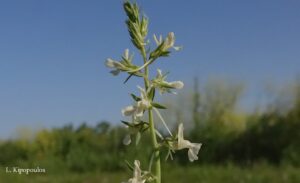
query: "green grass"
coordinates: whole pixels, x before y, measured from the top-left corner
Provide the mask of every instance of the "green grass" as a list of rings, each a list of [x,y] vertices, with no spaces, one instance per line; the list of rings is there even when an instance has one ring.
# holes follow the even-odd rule
[[[288,167],[274,167],[266,165],[261,165],[250,168],[244,168],[228,165],[230,166],[211,166],[189,167],[170,167],[164,168],[163,179],[163,183],[300,183],[300,168]],[[1,168],[0,177],[0,183],[117,183],[128,180],[131,175],[131,172],[93,172],[81,174],[64,172],[52,174],[49,172],[44,175],[38,174],[25,175],[11,174],[5,173],[5,168]]]

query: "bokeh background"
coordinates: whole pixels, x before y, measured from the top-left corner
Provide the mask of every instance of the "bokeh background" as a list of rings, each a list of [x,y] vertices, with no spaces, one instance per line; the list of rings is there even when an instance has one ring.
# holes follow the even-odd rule
[[[194,142],[203,142],[198,161],[189,163],[186,150],[175,154],[174,161],[168,160],[163,163],[163,182],[204,182],[209,183],[224,182],[255,182],[300,182],[300,49],[300,3],[296,1],[202,1],[192,0],[187,2],[181,1],[137,0],[150,20],[149,40],[153,42],[152,35],[157,34],[167,35],[171,31],[175,32],[177,45],[183,45],[183,51],[173,53],[170,57],[159,60],[151,67],[153,77],[157,68],[170,72],[168,80],[184,80],[185,88],[176,94],[159,97],[160,101],[170,107],[162,114],[174,132],[178,124],[182,122],[186,125],[186,138]],[[135,159],[140,159],[145,170],[151,154],[150,140],[147,134],[143,135],[140,146],[131,145],[127,148],[121,143],[127,131],[120,122],[123,118],[120,109],[132,103],[128,93],[137,91],[135,86],[143,84],[139,79],[131,79],[126,85],[122,84],[127,75],[113,77],[104,65],[105,58],[119,59],[125,48],[135,51],[131,43],[124,23],[126,18],[122,8],[122,1],[88,1],[72,0],[58,1],[15,0],[0,2],[0,122],[0,182],[8,183],[13,182],[51,182],[110,183],[128,180],[132,173],[126,168],[125,159],[131,162]],[[5,173],[5,168],[16,166],[23,168],[46,168],[47,174],[18,175]],[[137,51],[133,62],[142,63]]]

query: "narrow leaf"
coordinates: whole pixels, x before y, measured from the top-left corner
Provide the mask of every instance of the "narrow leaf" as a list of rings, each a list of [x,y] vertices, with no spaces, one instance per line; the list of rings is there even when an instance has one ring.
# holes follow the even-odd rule
[[[133,75],[134,74],[130,74],[125,80],[123,83],[124,85]]]
[[[152,100],[154,99],[155,95],[155,89],[156,88],[152,87],[149,92],[148,94],[148,98]]]
[[[121,120],[121,122],[127,126],[131,127],[132,125],[131,126],[130,122],[124,121]]]
[[[151,105],[156,108],[161,109],[166,109],[168,108],[158,103],[152,102]]]
[[[136,147],[139,143],[141,138],[141,133],[139,131],[136,136]]]
[[[126,159],[125,162],[128,168],[132,171],[135,169],[133,167]]]
[[[137,95],[131,94],[130,94],[132,98],[136,101],[140,101],[141,99],[142,98],[135,96]]]

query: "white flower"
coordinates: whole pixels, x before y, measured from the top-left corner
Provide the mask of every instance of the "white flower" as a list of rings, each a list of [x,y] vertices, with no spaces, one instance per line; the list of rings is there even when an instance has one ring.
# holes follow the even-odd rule
[[[146,181],[146,179],[143,175],[142,177],[142,172],[140,168],[140,162],[139,160],[135,160],[134,163],[133,178],[131,178],[126,182],[122,182],[125,183],[145,183]]]
[[[167,47],[170,48],[174,46],[175,41],[175,37],[174,32],[170,32],[165,40],[166,44]]]
[[[141,100],[135,103],[137,104],[129,106],[128,106],[123,109],[122,110],[122,114],[125,116],[133,116],[134,118],[137,117],[142,117],[143,115],[144,110],[149,109],[147,108],[151,107],[151,103],[147,98],[147,94],[145,90],[143,88],[139,87],[138,88],[140,89],[141,93]]]
[[[184,83],[181,81],[175,81],[169,82],[165,81],[166,77],[166,73],[165,75],[163,75],[161,70],[159,69],[157,69],[157,75],[155,79],[153,80],[152,81],[153,86],[158,88],[158,89],[161,95],[162,94],[165,92],[172,93],[176,94],[176,93],[171,91],[171,89],[182,89],[184,87]]]
[[[116,76],[117,75],[121,72],[119,71],[128,71],[130,70],[130,66],[132,66],[131,64],[132,56],[129,55],[129,49],[125,49],[123,56],[123,60],[120,62],[114,60],[110,58],[107,59],[105,63],[106,66],[115,70],[113,70],[109,72]]]
[[[179,150],[187,148],[189,149],[188,152],[188,157],[191,162],[195,161],[193,160],[198,160],[198,156],[197,156],[202,144],[200,143],[192,143],[189,141],[184,139],[183,134],[183,129],[184,131],[183,124],[181,123],[178,128],[178,141],[172,146],[173,150]]]
[[[175,41],[175,37],[174,32],[170,32],[164,41],[163,50],[166,51],[171,48],[176,49],[174,50],[178,51],[183,47],[175,46],[174,47]],[[161,45],[163,42],[161,34],[158,39],[157,37],[154,33],[153,37],[155,42],[157,46]]]
[[[166,50],[170,48],[172,48],[176,50],[177,51],[178,51],[183,47],[175,46],[174,47],[175,41],[175,37],[174,32],[170,32],[165,40],[165,44],[164,47]]]
[[[109,58],[105,61],[107,62],[105,63],[107,67],[111,68],[122,69],[124,67],[123,64],[120,63],[120,62],[112,60],[113,59]]]
[[[123,144],[125,145],[129,145],[131,142],[131,137],[128,133],[123,140]]]
[[[111,68],[115,69],[111,71],[112,74],[116,76],[117,75],[120,73],[120,70],[124,69],[125,66],[121,63],[117,61],[115,61],[110,58],[108,58],[105,63],[106,66],[110,68]]]

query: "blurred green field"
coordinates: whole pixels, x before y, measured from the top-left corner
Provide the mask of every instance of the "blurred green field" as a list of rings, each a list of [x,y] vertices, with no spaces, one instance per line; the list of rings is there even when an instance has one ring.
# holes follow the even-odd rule
[[[201,94],[207,97],[200,97],[201,92],[197,91],[193,92],[192,98],[188,98],[184,95],[177,98],[182,98],[191,107],[185,107],[181,117],[177,115],[176,106],[184,106],[182,102],[170,109],[172,115],[164,115],[167,121],[173,122],[174,127],[180,118],[192,128],[186,129],[185,137],[192,142],[199,142],[203,144],[199,154],[199,160],[192,163],[188,161],[186,149],[175,153],[174,160],[163,161],[163,183],[184,183],[188,182],[203,183],[300,183],[300,82],[294,89],[293,95],[288,95],[288,98],[293,99],[288,108],[279,101],[286,101],[282,95],[274,101],[272,105],[265,110],[251,113],[242,113],[236,109],[239,98],[239,86],[224,85],[215,84]],[[142,170],[147,170],[153,149],[151,147],[149,134],[145,133],[137,146],[133,143],[126,147],[122,142],[128,131],[123,126],[113,125],[109,122],[103,121],[93,126],[83,123],[78,126],[68,125],[51,129],[42,129],[33,133],[21,130],[18,137],[0,140],[0,183],[116,183],[128,180],[133,173],[126,170],[125,160],[131,163],[135,160],[140,160]],[[46,169],[47,173],[43,174],[27,174],[6,173],[6,167],[34,168],[38,167]],[[167,151],[162,149],[161,158],[165,159]],[[178,104],[178,100],[173,103]]]
[[[208,166],[192,167],[167,167],[165,173],[163,176],[163,182],[168,183],[184,183],[188,182],[203,183],[300,183],[300,169],[287,166],[276,167],[267,165],[258,165],[251,168],[243,168],[232,165],[222,166],[216,166],[206,165]],[[125,181],[129,178],[128,172],[120,171],[122,172],[92,172],[79,174],[77,173],[62,173],[52,174],[49,171],[46,175],[37,174],[25,175],[11,174],[5,173],[5,168],[1,168],[0,179],[2,183],[115,183]]]

